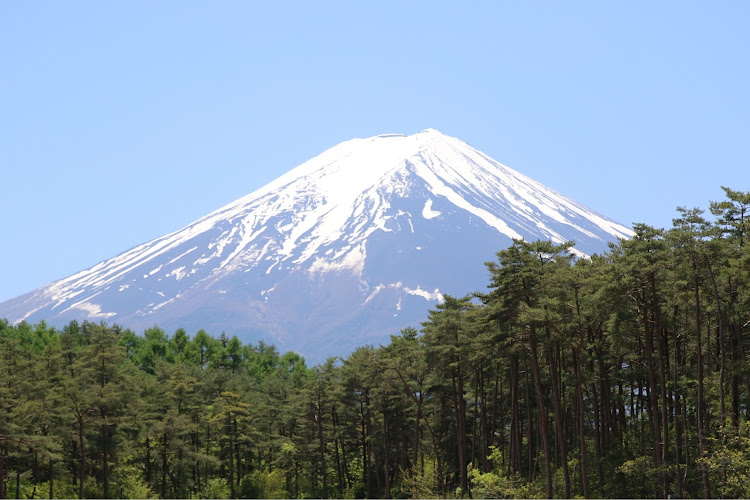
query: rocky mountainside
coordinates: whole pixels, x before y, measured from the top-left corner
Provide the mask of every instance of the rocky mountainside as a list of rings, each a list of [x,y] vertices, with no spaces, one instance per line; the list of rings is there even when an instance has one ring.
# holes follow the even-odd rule
[[[0,316],[13,322],[42,320],[61,325],[72,319],[113,322],[138,331],[157,324],[170,333],[181,326],[192,335],[201,327],[214,336],[223,331],[247,341],[265,340],[283,350],[296,350],[313,361],[347,353],[360,344],[378,344],[408,325],[417,328],[443,293],[458,295],[486,287],[488,280],[483,263],[516,238],[575,242],[575,252],[582,256],[605,251],[609,241],[631,236],[631,230],[507,167],[461,141],[431,129],[410,136],[386,135],[347,141],[329,149],[254,192],[174,232],[135,247],[79,273],[0,304]]]

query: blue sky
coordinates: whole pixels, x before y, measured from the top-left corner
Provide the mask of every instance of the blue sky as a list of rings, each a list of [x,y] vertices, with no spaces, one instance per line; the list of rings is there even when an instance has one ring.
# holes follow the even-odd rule
[[[434,1],[329,2],[165,1],[156,2],[10,1],[0,3],[0,302],[86,268],[138,244],[174,230],[262,186],[284,172],[343,140],[386,133],[414,133],[430,127],[459,138],[507,165],[620,222],[669,226],[677,205],[708,207],[708,201],[722,199],[721,185],[750,191],[748,147],[750,136],[750,2],[446,2]]]

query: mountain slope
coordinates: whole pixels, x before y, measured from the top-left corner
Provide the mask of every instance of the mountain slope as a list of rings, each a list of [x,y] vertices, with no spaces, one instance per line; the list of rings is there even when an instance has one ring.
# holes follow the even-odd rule
[[[347,141],[329,149],[258,190],[174,232],[138,246],[76,274],[0,304],[0,315],[14,322],[42,320],[61,325],[72,319],[104,320],[138,330],[156,324],[170,331],[182,325],[191,334],[201,327],[213,334],[225,331],[247,340],[262,339],[317,359],[328,354],[344,354],[361,343],[378,343],[407,325],[418,326],[442,293],[462,294],[485,285],[487,278],[482,264],[515,238],[574,241],[579,256],[606,250],[608,241],[631,236],[631,231],[499,163],[461,141],[430,129],[410,136],[388,135]]]

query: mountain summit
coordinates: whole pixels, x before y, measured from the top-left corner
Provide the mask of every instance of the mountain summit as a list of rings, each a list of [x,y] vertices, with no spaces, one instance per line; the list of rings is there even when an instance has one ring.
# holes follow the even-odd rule
[[[409,136],[393,134],[346,141],[309,160],[256,191],[172,233],[143,244],[81,272],[0,304],[0,315],[13,322],[46,320],[50,324],[64,324],[72,319],[105,321],[138,330],[157,324],[170,332],[181,326],[192,335],[201,327],[215,336],[222,331],[246,341],[265,340],[318,361],[328,355],[345,354],[360,344],[378,344],[408,325],[417,327],[444,292],[459,295],[485,286],[488,276],[482,264],[517,238],[575,242],[575,251],[580,257],[607,250],[607,242],[631,236],[632,231],[509,168],[459,140],[430,129]]]

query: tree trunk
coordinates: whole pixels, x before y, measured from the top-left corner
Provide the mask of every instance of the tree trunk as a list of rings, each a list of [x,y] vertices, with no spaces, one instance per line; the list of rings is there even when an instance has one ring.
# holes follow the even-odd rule
[[[389,499],[391,498],[390,481],[389,458],[390,451],[389,447],[388,424],[387,412],[384,408],[383,413],[383,434],[384,456],[384,467],[385,489],[385,498]],[[386,400],[386,406],[387,404],[387,398]]]
[[[80,452],[80,458],[81,460],[79,474],[79,498],[81,499],[85,498],[84,492],[84,488],[86,468],[86,455],[84,443],[83,416],[79,414],[78,421],[78,436]]]
[[[504,424],[502,412],[499,406],[498,396],[500,392],[500,400],[502,400],[502,388],[500,385],[500,378],[499,367],[496,366],[495,380],[493,394],[493,400],[490,429],[486,439],[487,447],[485,451],[489,456],[489,448],[494,445],[495,438],[497,427],[497,420],[500,419],[500,433],[499,444],[503,458],[503,460],[506,460],[505,437]],[[489,466],[487,466],[485,472],[489,472]]]
[[[453,375],[454,400],[455,404],[458,448],[458,461],[460,476],[460,487],[463,495],[469,492],[466,457],[467,446],[466,435],[466,406],[464,396],[464,376],[462,358],[459,348],[459,329],[457,326],[454,331],[454,345],[457,351],[454,360],[456,366],[452,369]]]
[[[229,454],[229,473],[230,495],[231,498],[236,498],[235,491],[235,485],[234,474],[235,470],[234,455],[234,450],[235,436],[231,414],[231,411],[227,416],[228,423],[229,445],[228,456]],[[175,494],[177,493],[175,490]]]
[[[364,407],[365,401],[361,398],[360,403],[361,431],[361,438],[363,461],[363,468],[364,482],[366,486],[365,498],[371,498],[371,490],[369,464],[369,448],[368,441],[367,424]],[[365,392],[364,397],[366,400],[367,396]]]
[[[651,329],[652,335],[657,335],[657,348],[659,359],[659,370],[661,405],[661,429],[663,432],[662,442],[660,446],[661,455],[660,460],[662,467],[661,482],[663,499],[669,495],[668,459],[669,441],[669,432],[667,398],[666,367],[668,360],[668,356],[665,345],[666,337],[661,326],[660,315],[660,310],[657,299],[656,282],[655,274],[652,270],[650,274],[651,304],[652,314],[654,322]]]
[[[593,408],[594,408],[594,432],[597,472],[599,491],[603,491],[604,485],[603,469],[602,465],[603,461],[603,450],[601,434],[601,407],[599,403],[599,396],[595,384],[592,383],[591,388]]]
[[[317,397],[317,411],[316,415],[317,425],[319,444],[319,448],[321,464],[320,463],[322,474],[322,486],[323,490],[322,494],[322,498],[328,498],[327,477],[327,469],[325,457],[325,444],[323,436],[322,421],[322,404],[320,391],[319,389]]]
[[[539,442],[539,433],[535,432],[534,421],[532,417],[531,394],[529,376],[529,371],[526,357],[524,357],[525,392],[527,431],[527,457],[528,479],[533,482],[536,478],[536,463],[538,462]]]
[[[332,418],[334,441],[335,460],[336,464],[337,478],[339,489],[340,495],[342,495],[345,489],[344,484],[344,473],[341,466],[341,462],[339,452],[338,425],[337,414],[334,406],[332,410]]]
[[[415,428],[413,468],[415,471],[419,460],[420,429],[421,407],[422,394],[420,393],[419,399],[417,402],[417,408],[415,422]],[[415,398],[407,386],[407,391],[409,392],[413,399]]]
[[[558,447],[560,451],[563,472],[564,484],[564,494],[563,498],[570,498],[570,479],[567,461],[567,450],[560,390],[558,376],[558,363],[557,354],[551,349],[549,352],[551,383],[553,390],[553,397],[555,424],[555,434]]]
[[[467,491],[467,482],[466,458],[465,454],[466,450],[465,416],[464,407],[462,376],[460,370],[454,367],[452,377],[454,401],[454,405],[456,420],[457,452],[460,482],[460,486],[463,496]]]
[[[517,358],[514,355],[511,360],[510,383],[511,418],[510,427],[510,440],[509,447],[510,447],[508,467],[509,467],[509,477],[511,469],[516,472],[522,474],[522,453],[521,449],[522,443],[522,435],[519,411],[519,404],[520,396],[518,390],[519,363]]]
[[[488,405],[487,400],[488,396],[485,390],[485,375],[483,374],[481,378],[480,390],[481,396],[481,407],[480,432],[481,438],[480,443],[482,458],[482,470],[489,473],[489,465],[488,461],[490,436],[488,435],[489,429],[487,414],[488,412]]]
[[[697,342],[697,349],[698,365],[697,369],[698,383],[697,419],[699,456],[704,457],[706,453],[706,439],[704,431],[705,412],[704,391],[704,378],[703,367],[701,323],[701,310],[699,286],[696,267],[694,263],[695,282],[694,286],[696,318]],[[710,486],[707,467],[702,461],[700,466],[702,479],[704,498],[711,498]]]
[[[580,349],[574,349],[576,385],[577,412],[580,454],[582,487],[584,498],[590,498],[588,480],[588,471],[586,455],[585,428],[583,388],[582,367],[581,360]]]
[[[553,498],[553,491],[550,450],[548,430],[548,421],[547,414],[544,403],[544,395],[538,358],[536,332],[535,326],[531,325],[529,332],[529,342],[531,351],[532,373],[534,381],[539,417],[539,433],[541,437],[545,463],[546,487],[546,493],[548,498]]]
[[[101,426],[102,448],[102,469],[103,491],[103,498],[110,498],[109,489],[109,473],[108,440],[108,427],[106,423],[102,423]],[[106,419],[106,415],[102,415],[102,419]]]
[[[480,361],[479,373],[475,372],[474,389],[474,399],[472,425],[472,438],[471,455],[472,459],[471,461],[475,468],[477,468],[478,451],[477,428],[479,401],[479,380],[481,377],[481,363]]]
[[[5,484],[6,486],[6,475],[5,458],[2,452],[2,449],[0,449],[0,499],[5,499],[6,497]]]
[[[661,470],[661,431],[658,402],[656,397],[657,387],[655,369],[653,339],[653,326],[649,320],[644,298],[644,306],[642,312],[642,318],[645,338],[646,354],[646,360],[648,380],[648,390],[647,388],[649,411],[649,418],[651,425],[652,442],[653,444],[652,453],[655,469]],[[664,489],[663,476],[660,475],[659,485],[662,493]]]
[[[677,495],[683,497],[682,488],[683,490],[681,475],[681,462],[683,442],[682,413],[681,391],[678,385],[678,367],[681,367],[680,359],[682,358],[680,337],[675,334],[673,378],[675,405],[674,426],[675,424],[675,461],[677,468],[676,478],[677,480]]]
[[[165,431],[162,436],[162,471],[160,495],[162,499],[167,497],[166,491],[168,471],[168,439],[167,434]]]
[[[146,452],[145,459],[145,465],[146,483],[151,486],[152,476],[152,464],[151,457],[150,438],[146,436],[145,443]]]
[[[48,471],[49,477],[49,498],[54,500],[54,463],[50,458]],[[2,498],[1,495],[0,498]]]

